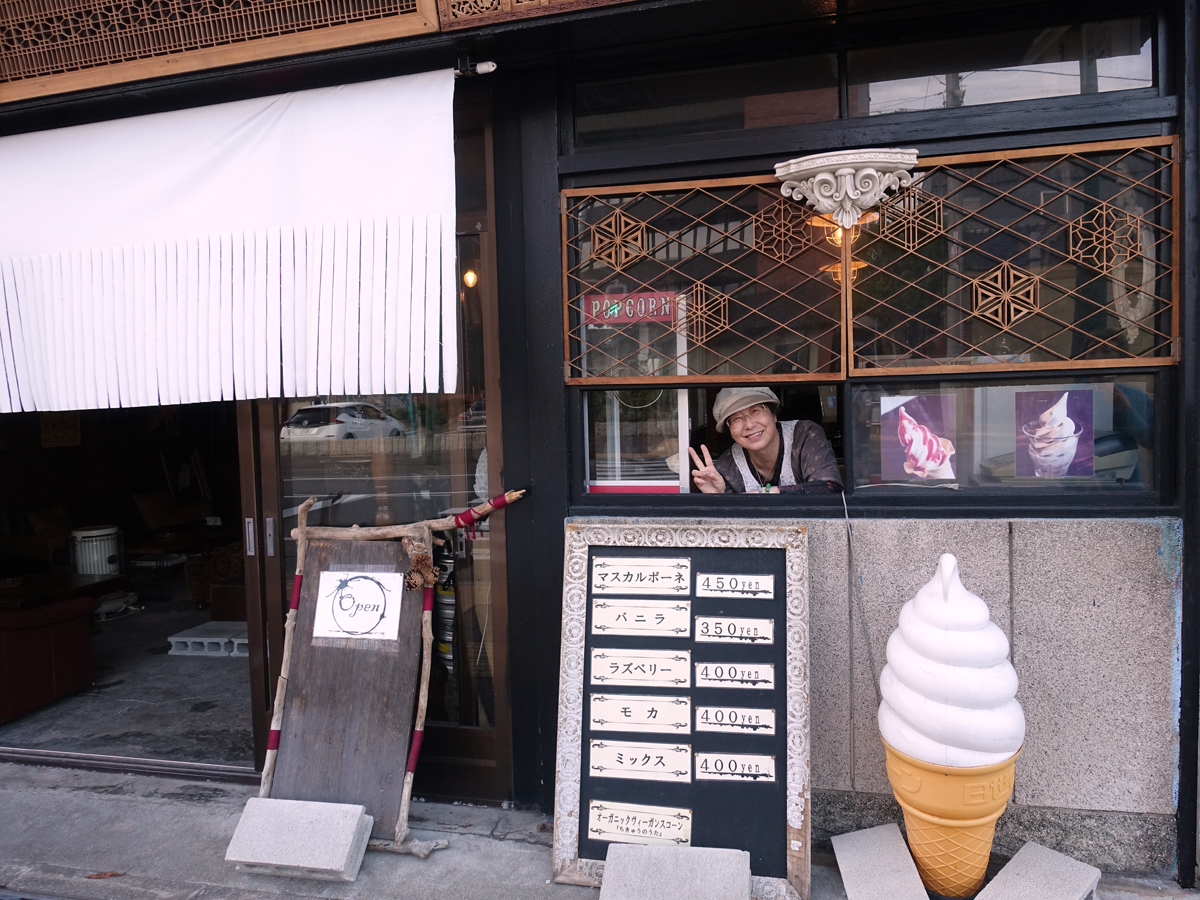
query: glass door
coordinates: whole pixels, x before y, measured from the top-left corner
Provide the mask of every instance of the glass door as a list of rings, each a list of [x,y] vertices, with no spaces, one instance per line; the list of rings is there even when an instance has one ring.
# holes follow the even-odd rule
[[[254,506],[244,501],[247,528],[257,528],[262,551],[248,574],[248,584],[261,573],[262,597],[260,629],[265,642],[265,661],[257,670],[273,690],[282,651],[282,620],[296,559],[296,544],[291,537],[301,502],[315,496],[308,524],[340,527],[404,524],[460,512],[501,491],[502,454],[491,205],[491,139],[487,96],[460,92],[456,102],[456,159],[458,171],[458,320],[460,376],[453,392],[359,396],[320,396],[284,401],[256,401],[245,433],[255,435],[257,522],[251,522]],[[504,800],[511,794],[511,735],[507,689],[504,512],[476,526],[475,532],[447,531],[434,557],[440,572],[434,612],[434,649],[425,737],[416,776],[416,795],[471,800]]]

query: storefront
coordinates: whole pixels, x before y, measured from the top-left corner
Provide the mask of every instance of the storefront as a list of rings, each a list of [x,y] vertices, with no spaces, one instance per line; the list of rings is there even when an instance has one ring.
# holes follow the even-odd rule
[[[551,6],[534,16],[525,5],[415,7],[440,33],[376,33],[356,46],[160,77],[131,88],[96,76],[75,93],[15,96],[0,108],[0,130],[9,135],[457,67],[454,97],[453,271],[441,268],[441,357],[417,349],[404,359],[435,378],[375,381],[372,366],[397,354],[359,318],[345,327],[365,335],[321,384],[288,383],[289,350],[263,359],[263,391],[172,397],[227,402],[235,412],[255,760],[261,763],[280,648],[296,506],[315,494],[319,524],[389,524],[458,510],[502,486],[531,493],[442,560],[453,567],[417,793],[554,808],[565,520],[574,517],[791,518],[808,527],[813,840],[895,818],[874,718],[883,650],[899,609],[948,551],[1011,640],[1030,732],[997,846],[1036,840],[1111,870],[1173,873],[1190,884],[1196,865],[1197,711],[1195,404],[1200,205],[1197,14],[1194,4],[942,5],[848,1],[840,4],[772,5],[754,12],[715,2]],[[779,419],[813,421],[833,448],[845,494],[702,494],[692,482],[688,448],[716,456],[731,443],[712,413],[719,388],[766,385],[779,397]],[[907,178],[840,226],[789,186],[788,160],[858,147],[916,151]],[[1041,453],[1038,429],[1050,423],[1069,440]],[[905,452],[905,432],[930,442],[923,458]],[[114,390],[112,407],[147,404]]]

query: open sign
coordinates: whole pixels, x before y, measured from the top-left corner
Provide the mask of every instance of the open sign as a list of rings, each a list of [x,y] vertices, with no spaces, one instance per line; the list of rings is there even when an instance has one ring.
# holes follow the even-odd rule
[[[623,325],[641,322],[675,322],[678,312],[675,291],[620,294],[591,294],[583,296],[584,318],[585,324]]]

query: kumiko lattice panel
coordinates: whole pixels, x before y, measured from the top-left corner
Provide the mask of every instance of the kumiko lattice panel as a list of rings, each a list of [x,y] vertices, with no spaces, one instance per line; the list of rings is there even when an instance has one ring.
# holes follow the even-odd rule
[[[826,237],[835,233],[815,223],[806,208],[780,195],[776,180],[761,178],[564,192],[565,316],[568,382],[575,383],[636,383],[650,378],[675,382],[821,380],[843,376],[841,291],[835,278],[841,251]]]
[[[438,0],[438,10],[443,30],[451,30],[493,24],[514,19],[568,12],[623,3],[630,0]]]
[[[31,96],[138,79],[166,74],[438,30],[434,0],[169,0],[0,0],[0,102]]]
[[[879,373],[879,369],[903,369],[906,373],[972,371],[987,367],[1051,369],[1171,363],[1177,331],[1174,140],[1168,138],[921,160],[916,183],[885,201],[870,222],[864,221],[854,248],[852,374]]]

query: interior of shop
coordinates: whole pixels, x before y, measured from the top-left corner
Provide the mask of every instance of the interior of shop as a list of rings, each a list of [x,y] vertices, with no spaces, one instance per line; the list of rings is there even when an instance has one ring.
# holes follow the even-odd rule
[[[0,416],[0,665],[5,673],[0,700],[0,747],[235,765],[253,765],[248,641],[240,539],[237,424],[233,402],[58,413],[31,413]]]

